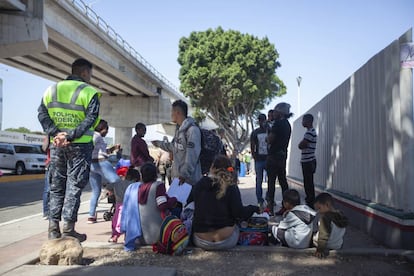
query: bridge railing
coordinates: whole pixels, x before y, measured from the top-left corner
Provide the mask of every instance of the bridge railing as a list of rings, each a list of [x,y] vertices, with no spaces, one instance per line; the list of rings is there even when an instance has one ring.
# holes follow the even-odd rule
[[[85,3],[81,0],[71,0],[72,5],[85,15],[91,23],[95,25],[102,31],[112,40],[133,57],[137,61],[141,64],[150,72],[161,82],[168,86],[173,92],[180,96],[181,94],[176,86],[159,72],[126,41],[94,11]]]

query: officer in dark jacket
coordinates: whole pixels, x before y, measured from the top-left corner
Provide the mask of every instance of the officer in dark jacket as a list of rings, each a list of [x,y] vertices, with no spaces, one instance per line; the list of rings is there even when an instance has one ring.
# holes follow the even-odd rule
[[[88,84],[92,75],[92,65],[87,59],[79,58],[72,65],[72,74],[67,79],[50,86],[45,92],[38,110],[38,118],[44,130],[51,138],[51,161],[49,167],[50,173],[50,194],[48,239],[55,239],[65,236],[71,236],[76,238],[81,242],[86,240],[86,235],[78,233],[74,229],[78,214],[81,192],[88,182],[93,145],[92,140],[95,127],[99,121],[99,99],[100,95],[97,90]],[[59,222],[63,218],[62,234],[59,227]]]

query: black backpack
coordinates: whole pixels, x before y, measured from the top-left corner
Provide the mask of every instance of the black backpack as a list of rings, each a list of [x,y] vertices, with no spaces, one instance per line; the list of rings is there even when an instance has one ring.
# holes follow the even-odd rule
[[[201,136],[201,146],[200,159],[199,157],[201,168],[202,174],[208,173],[209,170],[213,162],[217,155],[218,155],[222,152],[223,146],[220,138],[214,133],[210,130],[200,128]]]

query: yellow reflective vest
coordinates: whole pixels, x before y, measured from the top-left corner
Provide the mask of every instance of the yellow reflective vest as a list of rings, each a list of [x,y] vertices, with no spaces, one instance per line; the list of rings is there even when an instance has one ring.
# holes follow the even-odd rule
[[[96,89],[84,82],[73,80],[64,80],[48,88],[43,97],[43,104],[47,107],[49,116],[57,127],[62,131],[68,132],[75,129],[86,117],[86,110],[91,100],[97,93],[98,97],[102,96],[96,90]],[[72,141],[72,143],[90,143],[93,139],[94,129],[99,122],[100,118],[98,118],[92,127],[80,137]]]

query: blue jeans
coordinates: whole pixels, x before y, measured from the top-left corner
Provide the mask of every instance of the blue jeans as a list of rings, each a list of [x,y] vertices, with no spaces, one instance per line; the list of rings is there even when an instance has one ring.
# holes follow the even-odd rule
[[[49,199],[50,189],[49,178],[50,180],[49,174],[49,170],[46,170],[45,173],[45,177],[44,188],[42,197],[43,201],[43,216],[47,216],[48,218],[49,212]]]
[[[104,180],[108,183],[113,184],[121,180],[120,179],[109,161],[105,160],[105,161],[96,162],[92,162],[91,165],[89,181],[92,190],[92,194],[90,202],[89,217],[96,217],[96,209],[101,192],[102,184],[102,180]]]
[[[262,186],[264,173],[266,164],[266,160],[260,160],[256,161],[255,159],[256,182],[256,197],[259,204],[263,202],[263,195]]]

